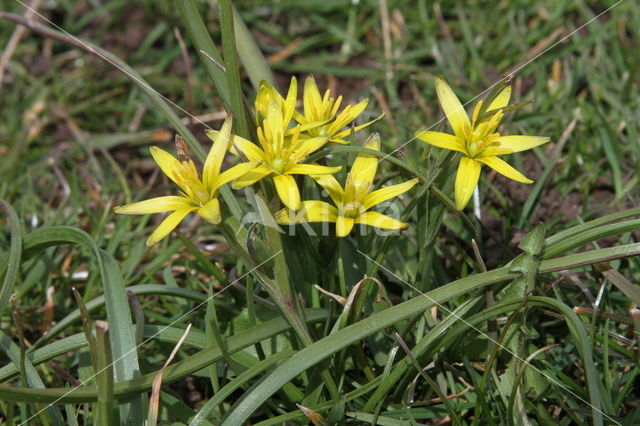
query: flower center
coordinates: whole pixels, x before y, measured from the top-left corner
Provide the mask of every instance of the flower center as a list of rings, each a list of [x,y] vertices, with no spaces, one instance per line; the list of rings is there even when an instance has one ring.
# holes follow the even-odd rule
[[[349,202],[345,204],[344,204],[342,208],[342,214],[344,217],[351,218],[357,218],[361,214],[363,209],[363,205],[361,203],[357,202]]]
[[[471,158],[475,158],[483,155],[486,150],[491,147],[499,147],[499,142],[494,141],[501,135],[498,133],[494,133],[486,135],[481,139],[479,140],[473,140],[467,143],[467,155]]]
[[[179,187],[183,190],[185,194],[200,206],[202,206],[210,200],[209,194],[200,179],[194,164],[191,160],[183,161],[177,160],[174,166],[174,178]]]
[[[273,159],[271,163],[271,167],[275,173],[282,174],[286,162],[281,158],[277,157]]]

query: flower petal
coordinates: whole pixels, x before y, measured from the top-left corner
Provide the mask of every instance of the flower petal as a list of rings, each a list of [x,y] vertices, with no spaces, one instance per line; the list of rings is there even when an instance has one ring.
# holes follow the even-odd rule
[[[305,201],[304,200],[302,209],[305,213],[306,219],[309,222],[336,222],[338,215],[338,211],[336,207],[325,202],[321,201],[313,200]]]
[[[355,219],[342,216],[338,216],[336,220],[336,233],[337,237],[346,237],[351,231],[355,223]]]
[[[321,148],[329,142],[329,137],[313,137],[306,139],[302,139],[298,142],[298,146],[291,156],[300,161],[304,160],[307,156]]]
[[[373,181],[376,173],[379,160],[376,156],[365,154],[359,154],[354,161],[349,173],[350,177],[356,185],[369,186]],[[380,147],[380,137],[376,132],[368,138],[363,147],[374,150],[379,151]]]
[[[231,136],[232,120],[232,116],[229,114],[223,124],[219,132],[215,135],[210,132],[206,132],[207,136],[211,139],[213,143],[205,160],[203,171],[203,180],[204,184],[207,189],[211,188],[215,179],[218,175],[223,161],[228,148]]]
[[[313,77],[310,74],[305,81],[303,97],[303,106],[304,116],[307,121],[317,121],[325,119],[320,112],[322,101],[319,90]]]
[[[236,179],[232,186],[233,189],[237,189],[245,187],[253,184],[263,178],[271,174],[274,171],[263,164],[262,164]]]
[[[441,132],[431,131],[420,131],[415,133],[415,136],[420,140],[434,146],[460,152],[465,154],[467,153],[464,141],[456,136]]]
[[[325,189],[335,204],[339,204],[342,203],[344,192],[343,188],[338,182],[334,176],[330,175],[312,175],[311,177],[324,189]]]
[[[203,206],[197,210],[197,214],[204,218],[206,220],[214,224],[219,224],[221,220],[220,207],[219,201],[217,198],[213,198]]]
[[[503,148],[511,150],[511,152],[518,152],[530,149],[541,145],[549,142],[550,138],[548,137],[533,136],[515,135],[508,136],[503,136],[499,137],[493,140],[500,143],[500,148]]]
[[[175,183],[179,185],[176,173],[179,162],[175,157],[166,151],[162,149],[155,146],[150,146],[150,152],[154,160],[158,165],[161,169],[164,174]]]
[[[267,114],[270,104],[275,103],[280,109],[284,105],[285,101],[275,88],[264,80],[261,80],[254,104],[256,112],[256,119],[259,127],[261,125]]]
[[[353,133],[355,133],[377,122],[386,116],[383,112],[381,115],[377,117],[372,120],[361,125],[356,126],[352,128],[348,128],[344,130],[333,135],[330,141],[343,144],[349,143],[341,139]]]
[[[355,120],[366,108],[368,103],[368,98],[356,104],[347,106],[335,119],[328,127],[327,132],[330,136],[331,135],[335,134]]]
[[[214,180],[210,189],[210,195],[214,196],[216,191],[223,185],[233,180],[235,180],[244,176],[256,168],[258,165],[257,163],[249,162],[245,162],[232,167],[226,170],[222,173],[218,175],[216,179]]]
[[[512,90],[511,86],[507,86],[499,93],[489,105],[486,109],[487,112],[497,109],[503,108],[507,106],[509,102]]]
[[[441,106],[456,136],[457,136],[465,141],[470,131],[470,121],[461,103],[453,91],[442,76],[436,73],[435,80],[435,85],[438,98]]]
[[[191,205],[187,198],[178,196],[162,196],[122,206],[118,206],[114,208],[114,212],[118,214],[150,214],[177,210],[190,207]]]
[[[356,218],[355,223],[362,224],[379,228],[384,229],[394,230],[399,229],[404,230],[409,226],[405,223],[375,211],[370,211],[362,214]]]
[[[231,147],[228,150],[233,154],[245,157],[251,161],[264,161],[264,151],[259,146],[248,140],[236,135],[231,135],[230,140]],[[210,139],[216,138],[220,132],[215,130],[206,130],[205,132]]]
[[[285,206],[294,210],[299,210],[301,206],[300,193],[294,178],[292,176],[284,175],[277,176],[274,176],[273,180],[279,197]]]
[[[341,166],[332,167],[315,164],[295,164],[288,169],[285,174],[292,174],[319,175],[331,174],[335,173],[341,170]]]
[[[481,168],[481,165],[476,160],[466,157],[461,157],[456,176],[455,185],[455,197],[456,209],[460,211],[464,209],[472,195],[475,188],[478,182]]]
[[[366,210],[389,199],[400,195],[406,192],[419,182],[419,179],[416,178],[399,184],[384,187],[367,194],[363,201],[363,208]]]
[[[175,211],[166,217],[161,223],[154,231],[149,237],[146,242],[146,246],[151,246],[155,244],[168,235],[184,218],[187,214],[197,209],[197,207],[190,207]]]
[[[291,120],[295,111],[295,105],[297,101],[297,95],[298,91],[297,86],[297,79],[293,76],[292,76],[287,96],[284,102],[283,109],[283,127],[286,128]]]
[[[307,132],[318,127],[325,125],[329,120],[325,119],[325,120],[309,122],[308,121],[304,121],[304,117],[298,113],[297,120],[301,120],[299,125],[292,128],[288,130],[285,134],[286,135],[292,134],[295,131],[303,132]]]
[[[295,211],[288,208],[285,208],[276,213],[276,218],[279,224],[293,224],[307,222],[335,222],[338,216],[338,211],[335,207],[325,202],[316,200],[302,201],[302,207],[299,211]]]
[[[519,182],[529,184],[535,182],[527,178],[517,170],[511,166],[503,160],[496,156],[486,156],[477,158],[477,160],[485,164],[504,176]]]

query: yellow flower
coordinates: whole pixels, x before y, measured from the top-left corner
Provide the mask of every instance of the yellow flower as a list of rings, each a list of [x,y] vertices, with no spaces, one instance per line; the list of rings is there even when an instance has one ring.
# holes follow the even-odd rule
[[[410,189],[417,183],[419,179],[413,179],[404,183],[388,186],[371,192],[374,178],[377,170],[378,158],[371,155],[359,154],[354,162],[346,179],[346,184],[344,189],[332,175],[312,176],[313,179],[327,191],[335,206],[325,202],[314,200],[302,202],[302,209],[297,212],[287,209],[282,209],[275,215],[280,224],[292,224],[306,222],[336,222],[336,236],[343,237],[348,235],[355,224],[363,224],[389,230],[405,229],[408,225],[395,219],[375,211],[368,211],[374,206],[404,193]],[[380,142],[378,134],[374,134],[365,143],[364,147],[375,150],[380,150]]]
[[[180,187],[182,196],[163,196],[114,208],[115,212],[121,214],[149,214],[172,211],[146,241],[146,245],[151,246],[167,236],[190,212],[195,212],[209,222],[216,224],[221,221],[220,206],[217,196],[217,191],[222,185],[240,177],[256,166],[251,163],[244,163],[233,167],[221,173],[220,169],[229,144],[232,120],[230,116],[224,123],[218,135],[212,139],[213,143],[205,162],[201,180],[194,163],[186,154],[186,146],[182,140],[178,138],[178,158],[163,150],[154,146],[150,148],[152,156],[165,175]]]
[[[276,89],[265,81],[261,81],[254,105],[255,106],[257,127],[261,127],[268,114],[271,104],[277,104],[282,113],[282,127],[287,130],[295,111],[295,106],[297,99],[297,81],[295,77],[292,77],[286,99],[284,99]]]
[[[237,189],[251,185],[266,177],[272,177],[278,195],[284,205],[297,211],[301,206],[301,199],[299,189],[293,176],[297,174],[306,175],[315,175],[330,174],[339,171],[341,167],[329,167],[316,164],[309,164],[303,163],[309,155],[321,148],[329,142],[329,138],[325,136],[306,138],[301,137],[304,126],[289,127],[293,115],[296,100],[297,84],[293,77],[286,100],[282,98],[274,88],[263,82],[258,93],[255,104],[258,123],[257,133],[259,145],[236,135],[232,136],[233,151],[237,152],[254,164],[258,164],[256,168],[235,181],[232,187]],[[214,136],[216,131],[208,131]]]
[[[294,119],[304,127],[307,127],[307,132],[311,137],[316,136],[326,136],[330,138],[330,141],[345,144],[348,142],[341,139],[349,135],[352,131],[356,132],[368,126],[381,119],[383,115],[373,120],[359,126],[342,130],[351,124],[365,109],[368,103],[368,98],[355,105],[348,105],[339,113],[338,113],[342,100],[342,95],[335,99],[331,97],[330,90],[326,90],[322,98],[313,76],[308,76],[305,82],[303,98],[303,108],[304,114],[294,113]]]
[[[428,144],[462,153],[455,180],[455,200],[457,209],[462,210],[467,204],[479,180],[481,164],[485,164],[504,176],[522,183],[529,183],[533,182],[503,160],[497,156],[527,150],[543,144],[549,141],[549,137],[515,135],[511,136],[502,136],[496,130],[504,114],[503,109],[508,105],[511,93],[511,87],[507,86],[493,99],[487,107],[483,109],[483,100],[477,103],[470,121],[461,103],[445,80],[440,75],[436,75],[435,83],[438,99],[453,130],[454,135],[432,131],[422,131],[416,132],[416,137]],[[480,116],[481,109],[488,112]]]
[[[273,102],[262,125],[257,130],[260,147],[251,142],[236,135],[232,140],[236,149],[250,161],[260,163],[257,167],[233,183],[233,188],[236,189],[248,186],[268,176],[272,177],[279,197],[286,206],[295,210],[300,208],[301,199],[299,190],[293,175],[297,174],[312,175],[330,174],[339,171],[341,167],[329,167],[316,164],[308,164],[302,163],[310,154],[318,150],[328,142],[328,137],[318,137],[304,140],[300,138],[299,129],[288,136],[284,135],[286,130],[282,125],[282,110]]]

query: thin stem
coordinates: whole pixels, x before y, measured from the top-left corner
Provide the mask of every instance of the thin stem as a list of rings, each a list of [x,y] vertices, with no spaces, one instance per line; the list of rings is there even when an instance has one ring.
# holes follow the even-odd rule
[[[256,262],[237,240],[233,231],[227,224],[222,223],[217,226],[234,251],[246,262],[249,267],[254,269],[252,273],[261,281],[264,287],[281,311],[304,346],[309,346],[314,343],[305,323],[299,315],[296,308],[295,299],[291,297],[292,293],[288,276],[288,271],[280,237],[275,229],[267,228],[267,234],[269,238],[269,244],[275,254],[273,255],[275,264],[276,276],[275,282],[262,273],[258,268]],[[320,374],[333,400],[340,399],[340,393],[328,369],[323,369]]]

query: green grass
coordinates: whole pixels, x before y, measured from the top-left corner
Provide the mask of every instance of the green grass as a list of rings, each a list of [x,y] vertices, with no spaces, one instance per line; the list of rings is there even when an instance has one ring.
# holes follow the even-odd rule
[[[300,0],[281,2],[234,1],[250,34],[235,20],[238,63],[230,59],[230,27],[219,23],[216,3],[203,1],[73,2],[45,2],[39,12],[68,32],[116,55],[162,96],[103,61],[67,44],[29,31],[20,41],[4,73],[0,106],[0,195],[2,211],[0,239],[0,417],[12,424],[32,418],[33,424],[106,424],[118,420],[141,425],[147,415],[151,384],[189,322],[194,326],[164,377],[158,419],[181,424],[200,419],[215,424],[309,422],[296,403],[320,413],[328,423],[425,424],[445,417],[460,424],[636,424],[639,420],[638,316],[631,313],[640,276],[637,247],[640,153],[638,59],[640,12],[633,1],[626,0],[577,31],[614,2],[577,1],[433,2]],[[209,149],[203,125],[187,117],[233,109],[235,117],[243,116],[243,95],[251,105],[260,78],[273,79],[283,88],[291,77],[313,73],[321,89],[332,86],[351,103],[370,98],[362,122],[385,112],[388,116],[354,138],[360,143],[370,131],[380,132],[385,154],[402,147],[381,165],[378,179],[398,182],[417,175],[429,179],[441,164],[434,191],[415,190],[395,205],[412,227],[400,236],[354,235],[348,238],[277,237],[258,225],[243,230],[236,248],[227,228],[185,221],[181,232],[148,249],[143,242],[159,222],[159,216],[115,216],[113,206],[173,192],[174,188],[150,160],[149,144],[172,150],[173,132],[178,129],[198,155]],[[440,200],[453,197],[451,157],[412,138],[416,129],[446,129],[433,87],[435,72],[445,76],[463,102],[471,101],[514,68],[514,102],[535,101],[504,120],[509,132],[550,136],[553,143],[511,157],[511,164],[538,182],[528,187],[485,172],[480,183],[482,220],[453,214]],[[285,291],[291,281],[303,326],[280,312],[273,288]],[[380,282],[365,281],[348,310],[315,290],[314,284],[345,298],[366,273]],[[522,252],[517,244],[543,221],[545,248]],[[239,191],[222,195],[239,220],[250,208]],[[332,148],[332,161],[345,163],[359,148]],[[17,26],[0,19],[0,46],[4,47]],[[173,28],[181,30],[191,64],[186,66]],[[23,14],[19,2],[3,3],[3,11]],[[484,273],[471,244],[472,237],[489,272]],[[107,339],[95,325],[96,319],[108,321]],[[89,313],[83,312],[71,289],[76,287]],[[227,73],[199,52],[211,53]],[[212,38],[202,33],[196,8]],[[218,130],[222,115],[206,124]],[[269,61],[255,55],[256,44]],[[115,365],[96,375],[112,359]],[[310,184],[305,194],[318,195]]]

